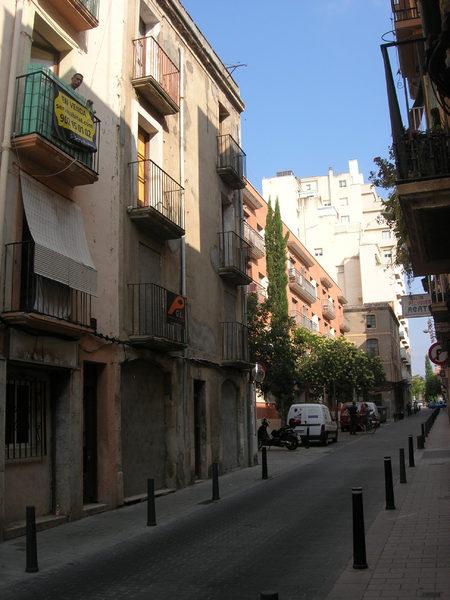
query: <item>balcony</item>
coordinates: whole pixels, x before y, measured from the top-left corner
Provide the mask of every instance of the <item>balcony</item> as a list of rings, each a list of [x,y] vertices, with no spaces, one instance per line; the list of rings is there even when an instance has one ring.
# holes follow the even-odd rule
[[[306,301],[311,304],[317,300],[316,288],[300,273],[293,267],[288,270],[288,280],[290,289],[296,293]]]
[[[129,340],[132,345],[167,351],[182,349],[186,346],[186,298],[153,283],[128,284],[129,299],[131,315],[131,329]]]
[[[49,334],[61,335],[70,338],[78,338],[84,333],[90,333],[95,329],[94,322],[91,318],[91,295],[69,287],[68,286],[34,273],[34,243],[30,241],[12,243],[5,245],[5,274],[3,296],[3,307],[2,319],[10,325],[22,327],[27,330]]]
[[[310,319],[305,315],[298,311],[294,310],[290,312],[290,317],[293,318],[297,327],[301,327],[313,332],[318,332],[318,324]]]
[[[247,295],[251,294],[255,295],[259,304],[262,304],[267,298],[267,288],[256,282],[252,282],[247,286],[246,291]]]
[[[411,365],[411,359],[410,355],[405,348],[400,348],[400,357],[403,363]]]
[[[339,328],[341,333],[347,333],[350,331],[350,327],[348,322],[349,321],[345,320],[341,322]]]
[[[248,336],[248,327],[238,322],[225,322],[221,323],[222,331],[222,362],[223,366],[248,370],[252,367],[249,361]]]
[[[404,23],[405,21],[418,20],[420,19],[420,13],[418,5],[416,0],[391,0],[392,9],[394,18],[396,24]]]
[[[428,276],[428,288],[431,298],[431,303],[430,308],[435,324],[446,322],[450,321],[450,292],[449,275],[445,274],[441,275]]]
[[[134,68],[131,83],[141,96],[163,115],[169,115],[179,113],[180,96],[179,86],[180,78],[179,69],[153,37],[149,36],[133,40]]]
[[[57,177],[63,183],[72,187],[94,183],[98,178],[99,155],[98,150],[100,131],[98,118],[93,114],[92,109],[86,101],[63,82],[51,73],[43,70],[37,65],[31,65],[37,70],[17,78],[12,145],[21,165],[32,174],[36,172],[48,181],[49,176]]]
[[[334,303],[329,301],[323,301],[322,304],[322,313],[325,318],[329,320],[332,320],[336,318],[336,313]]]
[[[224,182],[232,189],[244,189],[246,185],[245,177],[246,173],[246,155],[230,134],[225,135],[221,135],[217,137],[218,147],[218,155],[217,172]]]
[[[247,268],[249,257],[249,244],[242,238],[233,231],[219,233],[219,262],[218,273],[222,278],[235,285],[247,285],[251,283],[252,279],[247,273]]]
[[[79,32],[91,29],[98,26],[98,18],[99,0],[47,0],[47,3],[53,6],[58,11],[74,30]]]
[[[184,190],[179,183],[173,179],[152,161],[148,159],[134,162],[130,164],[133,170],[132,178],[136,183],[136,197],[133,204],[128,207],[128,213],[132,221],[145,233],[162,241],[179,238],[184,235]]]
[[[257,260],[264,257],[265,253],[265,243],[264,238],[245,221],[243,223],[243,235],[244,239],[249,245],[249,253],[251,257]]]
[[[397,176],[397,191],[407,231],[411,241],[409,249],[415,275],[450,272],[450,254],[448,242],[448,223],[450,219],[450,136],[440,121],[439,110],[426,112],[424,90],[442,90],[442,82],[439,78],[446,70],[443,54],[433,46],[426,48],[424,38],[406,40],[401,43],[383,44],[382,49],[385,66],[387,88]],[[397,88],[392,74],[391,61],[397,60],[391,53],[399,48],[400,63],[403,75],[409,77],[407,90]],[[428,73],[422,78],[417,77],[417,73]],[[437,100],[431,97],[428,102],[437,104]]]

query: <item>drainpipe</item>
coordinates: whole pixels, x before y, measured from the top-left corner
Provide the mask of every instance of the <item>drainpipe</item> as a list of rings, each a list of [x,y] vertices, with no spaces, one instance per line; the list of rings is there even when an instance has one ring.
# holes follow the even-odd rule
[[[185,88],[185,50],[182,45],[179,49],[180,81],[180,100],[179,123],[179,150],[180,172],[180,183],[185,190],[185,98],[184,94]],[[191,430],[189,417],[188,402],[188,348],[183,349],[182,368],[182,387],[181,391],[182,395],[183,417],[183,438],[184,436],[183,448],[190,448]],[[186,297],[186,244],[185,235],[180,238],[180,282],[181,294]],[[186,461],[190,453],[183,452],[185,457],[184,459],[182,479],[185,484],[185,470],[190,471],[190,462]],[[184,203],[187,198],[184,197]],[[186,227],[185,221],[183,226]],[[186,320],[186,328],[188,324]]]
[[[3,139],[1,147],[0,186],[0,265],[3,266],[4,240],[4,229],[6,198],[6,193],[8,173],[11,149],[11,144],[12,122],[14,106],[15,84],[20,45],[20,37],[22,25],[23,9],[23,0],[16,0],[16,10],[10,68],[7,91],[7,99],[4,118],[4,130]],[[3,305],[3,295],[0,293],[0,304]],[[3,273],[1,279],[5,276]]]

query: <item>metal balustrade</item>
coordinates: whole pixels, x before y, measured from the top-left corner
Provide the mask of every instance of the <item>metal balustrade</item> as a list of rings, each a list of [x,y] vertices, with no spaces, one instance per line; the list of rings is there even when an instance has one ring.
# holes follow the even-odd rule
[[[316,287],[309,281],[298,271],[294,267],[290,267],[288,271],[288,276],[289,286],[300,295],[304,298],[311,303],[316,301],[317,297]]]
[[[248,285],[246,290],[247,294],[255,294],[259,303],[263,303],[267,298],[267,289],[263,286],[260,284],[256,282],[252,282]]]
[[[242,149],[230,134],[217,136],[218,148],[218,157],[217,170],[219,174],[228,185],[234,189],[243,189],[245,186],[246,164],[246,155]]]
[[[162,105],[156,107],[163,109],[164,114],[169,114],[178,111],[180,103],[180,74],[178,66],[172,61],[155,39],[151,35],[133,40],[134,56],[134,61],[133,80],[140,80],[148,78],[152,78],[167,96],[172,107],[166,107],[167,111],[165,111]],[[161,101],[155,97],[151,97],[150,101],[154,100]]]
[[[183,347],[186,343],[186,299],[154,283],[137,283],[135,284],[128,284],[130,308],[131,325],[130,338],[135,338],[135,342],[143,341],[154,342],[159,340],[162,344],[167,343],[171,345]],[[180,305],[180,314],[173,319],[171,307],[177,300]]]
[[[34,313],[58,319],[84,327],[91,327],[91,295],[72,288],[34,273],[34,242],[19,242],[7,244],[5,249],[4,310],[4,314],[17,312]]]
[[[314,332],[318,330],[318,324],[312,320],[302,313],[294,310],[290,312],[290,316],[294,319],[297,326],[302,327]]]
[[[25,75],[19,76],[16,81],[14,124],[13,125],[13,141],[33,134],[37,134],[95,173],[98,173],[99,164],[100,120],[96,117],[87,101],[76,93],[66,84],[52,73],[41,69],[36,64],[36,70]],[[69,142],[67,136],[63,137],[55,126],[55,99],[60,90],[74,101],[74,110],[87,112],[93,124],[94,130],[93,142],[90,151],[73,135],[73,142]],[[81,125],[77,120],[76,125]]]
[[[250,253],[256,258],[262,258],[265,254],[265,241],[263,237],[245,221],[243,223],[243,236],[250,246]]]
[[[322,313],[324,317],[330,320],[335,319],[336,317],[336,313],[334,303],[329,301],[324,301],[322,304]]]
[[[132,208],[142,209],[143,208],[151,208],[155,210],[179,228],[184,230],[184,190],[180,184],[171,177],[150,159],[145,159],[129,163],[133,170],[133,178],[137,185],[136,194],[133,203]]]
[[[238,322],[224,322],[221,324],[222,330],[222,356],[223,362],[235,366],[249,364],[248,331],[248,327]]]
[[[251,277],[247,275],[247,266],[249,259],[249,244],[234,231],[219,232],[219,274],[225,277],[234,279],[236,284],[249,284],[251,281]]]
[[[400,22],[420,18],[420,13],[419,8],[416,0],[391,0],[392,9],[394,17],[395,22]]]

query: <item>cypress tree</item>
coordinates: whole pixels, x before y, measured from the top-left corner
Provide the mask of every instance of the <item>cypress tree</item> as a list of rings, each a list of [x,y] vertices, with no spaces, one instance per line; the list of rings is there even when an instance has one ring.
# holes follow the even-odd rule
[[[287,323],[288,319],[288,308],[287,287],[288,281],[286,271],[286,251],[288,236],[288,232],[284,237],[278,198],[277,197],[274,210],[269,199],[269,203],[265,234],[267,274],[269,283],[268,288],[267,307],[272,315],[272,325],[276,322]]]

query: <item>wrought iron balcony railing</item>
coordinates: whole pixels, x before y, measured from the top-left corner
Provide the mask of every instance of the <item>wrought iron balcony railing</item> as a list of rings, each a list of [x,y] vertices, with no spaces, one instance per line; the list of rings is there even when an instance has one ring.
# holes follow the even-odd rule
[[[139,87],[146,84],[148,79],[156,83],[157,88],[148,91],[150,102],[156,102],[157,107],[164,114],[170,114],[178,112],[180,103],[180,74],[178,66],[172,61],[155,39],[151,36],[148,36],[133,40],[134,56],[133,85]],[[158,96],[158,90],[162,92],[162,96]]]
[[[329,301],[324,301],[322,304],[322,313],[324,317],[330,320],[335,319],[336,317],[336,313],[334,303]]]
[[[238,322],[225,322],[221,324],[222,328],[222,359],[224,363],[232,366],[249,365],[248,333],[248,327]]]
[[[34,242],[19,242],[7,244],[5,248],[4,308],[4,313],[33,313],[65,321],[85,328],[91,326],[91,298],[90,294],[73,289],[65,285],[34,273]]]
[[[242,149],[230,134],[218,136],[218,157],[217,170],[219,174],[228,185],[234,189],[242,189],[245,187],[246,163],[246,155]]]
[[[237,285],[247,284],[251,283],[251,277],[247,275],[247,266],[249,259],[249,245],[246,241],[233,231],[219,233],[219,249],[220,253],[219,260],[219,274],[224,277],[233,279]]]
[[[250,246],[250,252],[256,259],[262,258],[265,254],[265,242],[263,237],[245,221],[243,223],[243,236]]]
[[[288,273],[289,285],[300,295],[304,298],[311,303],[316,301],[317,297],[316,289],[314,285],[306,279],[304,275],[299,272],[293,267],[290,267]]]
[[[131,328],[130,337],[137,343],[166,346],[183,347],[186,343],[186,298],[153,283],[128,284],[131,313]]]
[[[295,322],[298,327],[302,327],[314,332],[318,332],[318,324],[310,319],[305,315],[298,311],[293,310],[290,314],[291,318],[295,319]]]
[[[260,284],[256,282],[252,282],[248,285],[246,290],[247,294],[252,294],[256,295],[258,302],[260,303],[264,302],[267,298],[267,289],[263,286]]]
[[[171,223],[167,223],[170,230],[172,224],[177,227],[174,228],[180,231],[180,235],[176,235],[171,237],[180,237],[184,232],[184,190],[180,184],[171,177],[150,159],[146,159],[130,163],[133,170],[133,178],[137,186],[135,199],[131,207],[131,214],[136,208],[136,218],[142,219],[141,213],[146,212],[138,209],[151,209],[159,214]],[[157,227],[162,227],[164,224],[157,218]]]
[[[33,72],[17,77],[15,104],[13,141],[18,148],[21,138],[32,135],[37,134],[65,153],[75,161],[97,174],[99,165],[100,122],[93,112],[91,105],[51,72],[44,70],[37,65],[31,65]],[[54,165],[54,171],[59,169]]]

